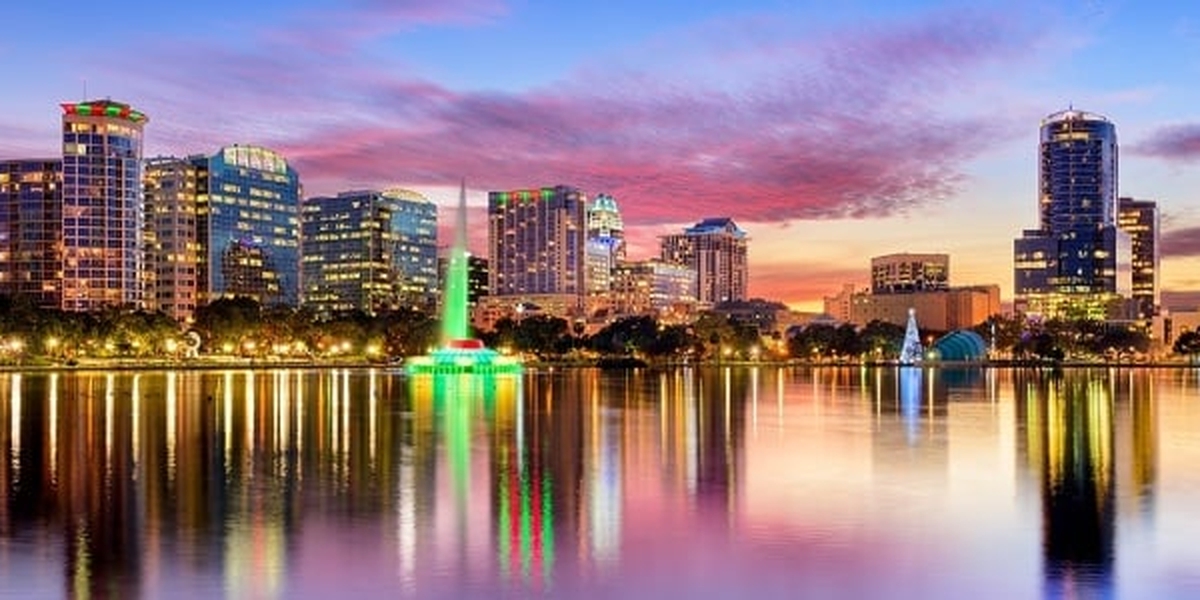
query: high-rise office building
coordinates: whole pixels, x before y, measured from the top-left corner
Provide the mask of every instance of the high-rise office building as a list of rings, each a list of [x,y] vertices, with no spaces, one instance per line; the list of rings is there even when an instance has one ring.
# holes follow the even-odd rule
[[[661,258],[665,261],[688,266],[696,272],[697,284],[695,296],[701,304],[714,305],[728,301],[747,300],[748,266],[747,259],[748,235],[729,218],[707,218],[680,233],[666,236],[661,239]]]
[[[142,134],[148,117],[128,105],[107,100],[62,104],[62,148],[63,154],[61,307],[67,311],[88,311],[110,306],[143,306],[143,261]]]
[[[148,308],[162,312],[184,323],[193,317],[201,294],[198,277],[199,251],[197,236],[197,191],[199,184],[197,176],[204,168],[200,161],[170,157],[148,159],[144,168],[146,269],[145,276]]]
[[[585,275],[586,195],[576,188],[561,185],[536,189],[488,192],[489,233],[489,289],[494,296],[502,296],[555,294],[577,297],[576,304],[580,304],[585,292]]]
[[[612,308],[616,315],[650,315],[662,319],[669,320],[691,314],[695,307],[695,271],[688,266],[651,259],[642,261],[623,261],[615,268],[612,294]]]
[[[264,305],[297,305],[300,291],[300,200],[302,192],[298,174],[278,152],[256,146],[234,145],[220,149],[215,155],[154,159],[147,163],[145,207],[152,216],[153,232],[147,232],[147,253],[150,308],[163,310],[182,320],[189,319],[194,308],[221,298],[248,297]]]
[[[1118,227],[1130,236],[1131,248],[1131,270],[1132,298],[1137,306],[1138,320],[1147,321],[1158,314],[1159,230],[1159,214],[1156,202],[1123,197],[1118,199]]]
[[[209,282],[203,301],[209,302],[220,297],[248,296],[265,305],[276,304],[295,306],[299,303],[300,280],[300,205],[302,190],[298,174],[281,155],[271,150],[257,146],[233,145],[224,148],[205,160],[207,188],[198,192],[199,215],[198,234],[201,246],[201,280]]]
[[[945,290],[949,288],[949,256],[945,254],[927,254],[899,253],[871,258],[872,286],[872,294],[904,293]]]
[[[1029,313],[1051,316],[1068,313],[1079,316],[1104,317],[1123,285],[1118,273],[1118,255],[1123,236],[1116,226],[1118,151],[1115,126],[1104,117],[1070,108],[1049,116],[1041,123],[1039,151],[1039,223],[1037,229],[1026,230],[1014,243],[1014,281],[1017,307]]]
[[[614,282],[614,270],[625,255],[625,245],[622,219],[615,200],[611,195],[598,194],[587,208],[587,229],[585,249],[585,283],[587,291],[587,302],[589,314],[609,308]]]
[[[0,294],[25,297],[40,307],[58,309],[61,305],[61,272],[62,266],[60,252],[62,231],[61,204],[62,161],[57,159],[0,160]]]
[[[341,193],[334,197],[315,197],[304,201],[303,220],[303,246],[304,304],[322,312],[361,310],[369,313],[408,306],[431,307],[435,304],[438,284],[437,229],[437,206],[418,192],[400,189],[380,191],[353,191]]]

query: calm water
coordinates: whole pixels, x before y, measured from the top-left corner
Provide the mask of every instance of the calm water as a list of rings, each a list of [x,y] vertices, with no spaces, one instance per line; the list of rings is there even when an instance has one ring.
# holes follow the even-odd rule
[[[0,374],[0,596],[153,598],[590,597],[1040,598],[1045,597],[1183,598],[1200,596],[1200,371],[1101,369],[1048,373],[976,370],[715,368],[641,372],[547,371],[512,379],[409,380],[386,370],[180,371]]]

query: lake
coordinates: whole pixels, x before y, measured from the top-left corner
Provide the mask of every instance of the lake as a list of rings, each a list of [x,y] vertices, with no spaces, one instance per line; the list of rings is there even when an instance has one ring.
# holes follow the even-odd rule
[[[801,368],[735,366],[662,370],[543,369],[516,377],[407,377],[388,369],[0,372],[0,597],[229,598],[579,598],[1200,598],[1200,370],[1131,368],[1021,369],[858,367]]]

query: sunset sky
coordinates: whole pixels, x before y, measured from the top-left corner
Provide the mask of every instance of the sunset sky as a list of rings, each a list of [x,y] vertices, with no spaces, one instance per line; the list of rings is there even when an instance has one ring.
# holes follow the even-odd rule
[[[481,223],[487,190],[566,184],[615,196],[624,215],[633,259],[656,255],[657,237],[711,216],[732,216],[750,235],[751,294],[814,310],[845,282],[866,282],[870,256],[901,251],[950,253],[952,285],[998,283],[1006,299],[1012,294],[1012,240],[1036,224],[1037,135],[1041,117],[1071,106],[1105,115],[1116,124],[1120,146],[1120,194],[1158,201],[1163,219],[1163,289],[1200,290],[1200,7],[1187,3],[1072,1],[949,2],[828,0],[687,0],[579,2],[540,0],[222,0],[177,4],[135,0],[117,4],[55,0],[7,5],[0,57],[6,73],[0,94],[0,159],[59,155],[59,102],[106,96],[147,112],[145,155],[208,153],[234,142],[277,149],[299,170],[308,196],[397,185],[420,190],[448,209],[455,204],[459,179],[468,181],[473,223]]]

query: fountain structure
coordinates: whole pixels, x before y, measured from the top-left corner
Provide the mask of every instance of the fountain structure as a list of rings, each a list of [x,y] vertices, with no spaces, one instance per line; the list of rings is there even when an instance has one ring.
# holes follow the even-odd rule
[[[523,370],[519,360],[486,347],[481,340],[471,337],[469,329],[468,308],[468,263],[466,247],[466,199],[464,182],[461,189],[453,242],[447,266],[444,285],[439,346],[428,355],[410,357],[405,360],[405,370],[408,375],[477,373],[482,374],[517,374]]]

